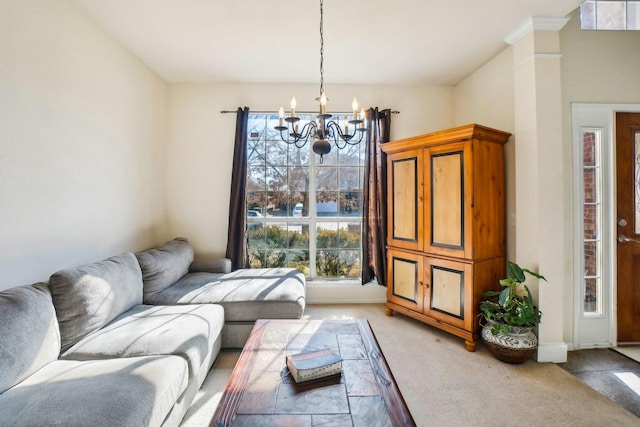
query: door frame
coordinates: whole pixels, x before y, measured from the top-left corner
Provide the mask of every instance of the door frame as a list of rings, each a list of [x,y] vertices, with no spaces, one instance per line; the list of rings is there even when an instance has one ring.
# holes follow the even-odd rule
[[[572,103],[572,158],[573,180],[572,187],[573,207],[573,297],[573,349],[604,347],[615,347],[617,343],[617,320],[616,223],[616,199],[615,116],[616,112],[627,112],[640,113],[640,104],[602,104]],[[583,192],[582,129],[602,129],[602,175],[602,250],[603,314],[585,316],[583,312],[584,300],[583,291],[584,251],[582,238],[584,231]]]

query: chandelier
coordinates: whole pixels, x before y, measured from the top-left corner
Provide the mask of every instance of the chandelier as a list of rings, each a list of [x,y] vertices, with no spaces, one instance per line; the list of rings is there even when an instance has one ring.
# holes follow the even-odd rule
[[[280,137],[285,143],[294,145],[298,148],[303,148],[310,139],[314,140],[312,147],[313,151],[320,156],[320,163],[324,162],[322,157],[331,151],[330,139],[338,149],[342,149],[349,145],[356,145],[361,142],[366,131],[365,120],[365,111],[363,107],[358,114],[358,103],[355,97],[352,103],[352,117],[344,116],[342,127],[338,121],[330,120],[333,115],[326,113],[326,106],[329,99],[324,91],[323,85],[324,81],[323,75],[324,53],[323,10],[323,0],[320,0],[320,95],[316,100],[319,104],[319,113],[314,121],[308,122],[299,130],[300,118],[296,116],[296,100],[295,95],[291,101],[290,117],[285,117],[283,106],[279,110],[279,125],[274,128],[280,132]]]

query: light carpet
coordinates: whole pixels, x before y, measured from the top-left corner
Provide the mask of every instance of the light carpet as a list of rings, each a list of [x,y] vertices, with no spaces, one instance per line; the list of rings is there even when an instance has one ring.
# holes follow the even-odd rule
[[[357,318],[368,319],[404,398],[418,426],[640,426],[640,419],[592,389],[561,368],[551,363],[538,363],[532,360],[520,365],[510,365],[496,360],[480,342],[475,353],[466,351],[463,340],[401,315],[385,316],[383,304],[345,304],[341,305],[309,305],[305,311],[305,317],[313,319],[334,318]],[[217,361],[184,419],[182,427],[199,427],[208,426],[240,352],[223,352]]]
[[[613,348],[613,350],[640,363],[640,345],[632,345],[634,346],[629,346],[619,347]]]

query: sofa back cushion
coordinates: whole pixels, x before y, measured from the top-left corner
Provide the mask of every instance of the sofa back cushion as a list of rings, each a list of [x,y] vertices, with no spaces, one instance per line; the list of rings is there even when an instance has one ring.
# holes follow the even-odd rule
[[[42,367],[58,358],[61,349],[60,336],[54,308],[49,291],[43,283],[34,285],[17,287],[0,292],[0,394],[23,380]]]
[[[133,306],[142,303],[142,277],[140,268],[136,258],[133,253],[127,253],[77,268],[62,270],[50,276],[49,286],[59,322],[63,352],[88,335],[101,328],[116,317]]]
[[[181,278],[188,273],[190,264],[192,263],[194,256],[193,250],[187,239],[181,238],[176,238],[161,245],[154,248],[136,253],[137,258],[142,272],[144,295],[145,300],[152,295],[167,288],[178,281]]]

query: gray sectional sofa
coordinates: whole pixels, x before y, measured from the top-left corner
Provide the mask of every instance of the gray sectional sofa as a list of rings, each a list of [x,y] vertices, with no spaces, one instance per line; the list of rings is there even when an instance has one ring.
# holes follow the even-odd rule
[[[0,425],[23,426],[61,425],[69,426],[175,426],[179,424],[223,346],[242,346],[249,328],[257,318],[300,318],[305,307],[305,279],[299,271],[292,269],[231,270],[229,261],[193,262],[193,251],[186,239],[175,239],[158,247],[137,253],[127,253],[91,264],[54,273],[47,282],[0,291]]]

